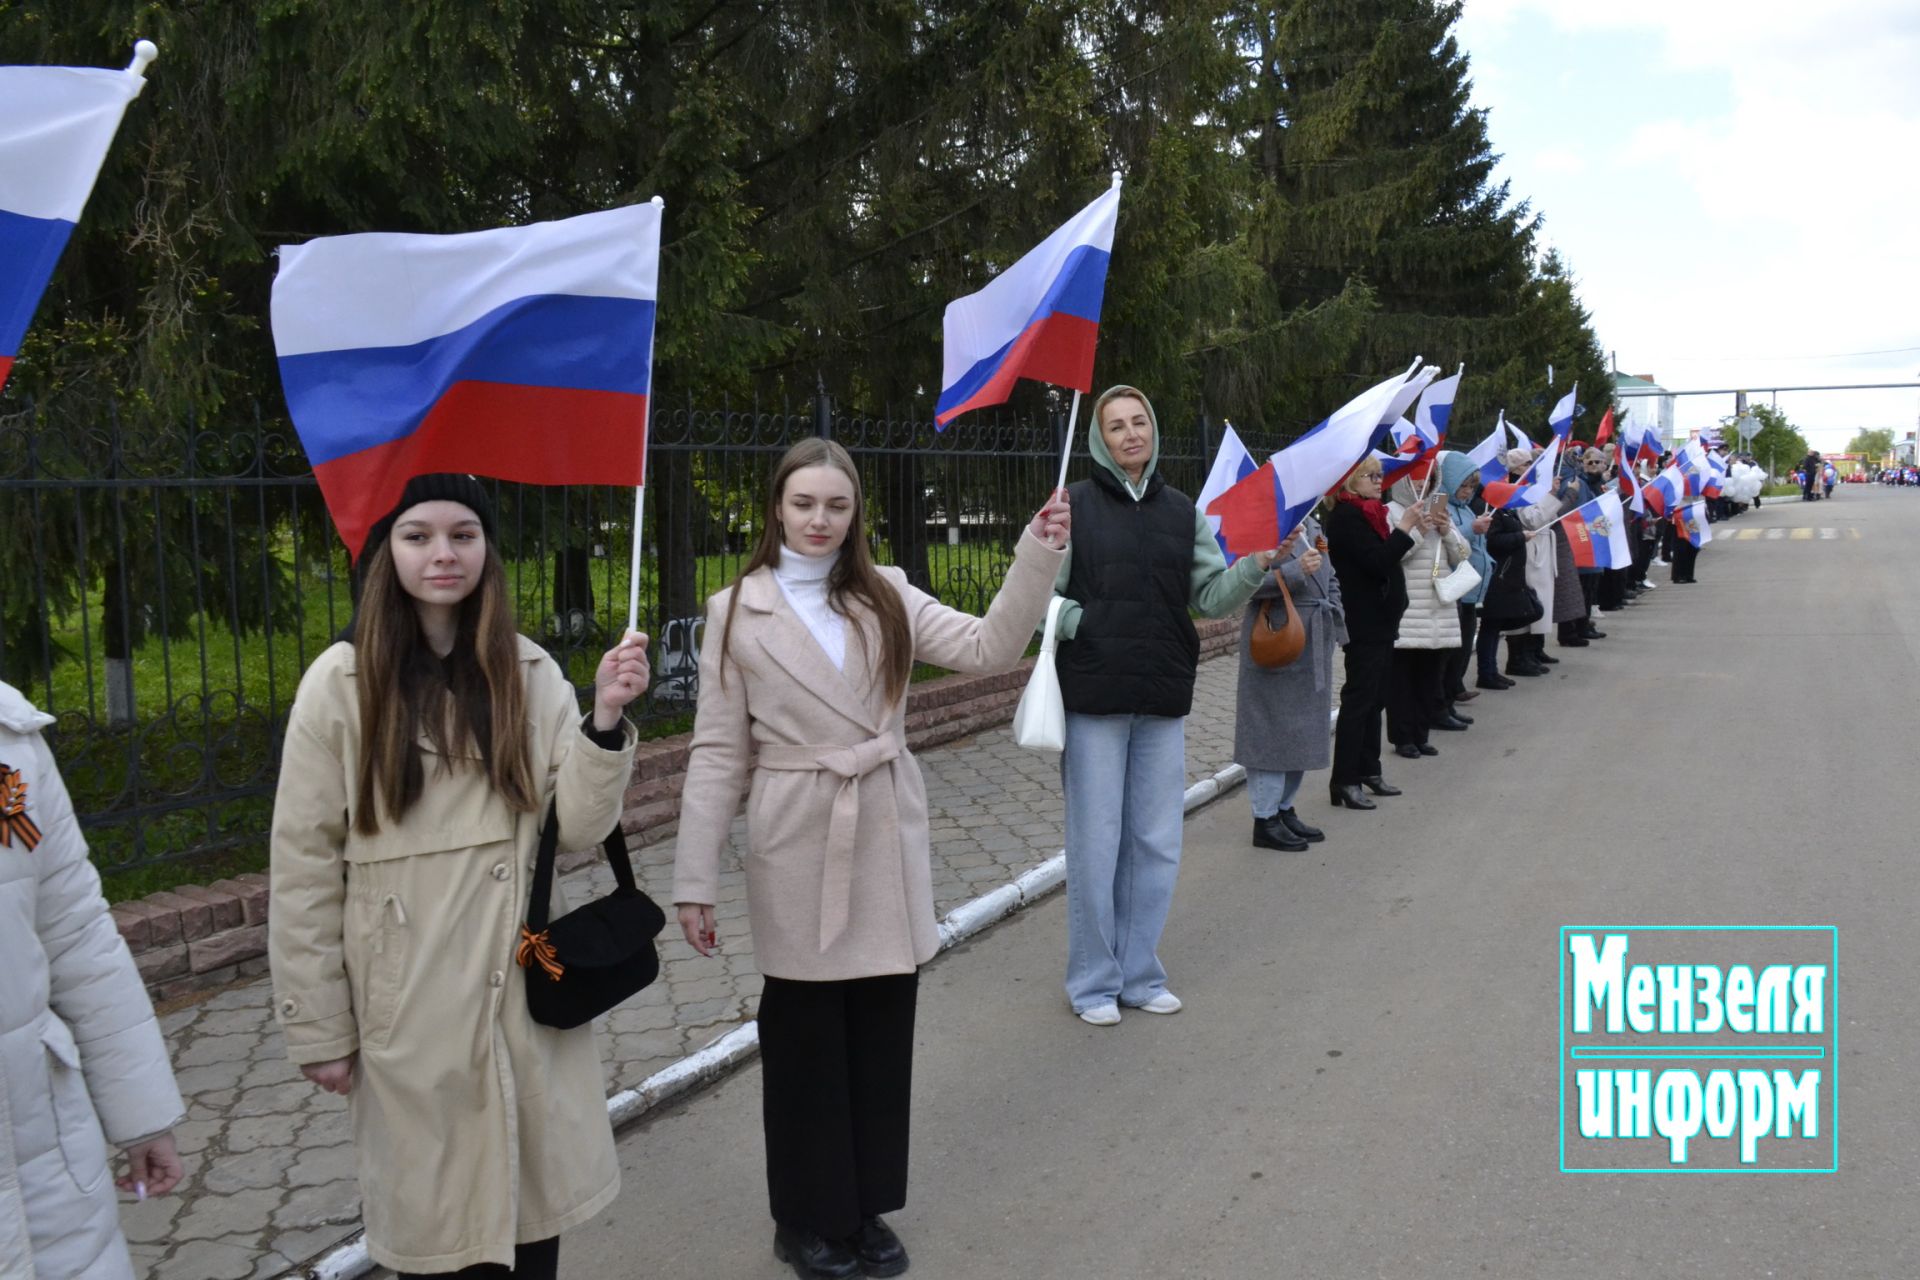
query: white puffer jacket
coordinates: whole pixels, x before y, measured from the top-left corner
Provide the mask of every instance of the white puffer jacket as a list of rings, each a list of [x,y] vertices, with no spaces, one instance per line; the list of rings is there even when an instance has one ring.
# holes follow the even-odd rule
[[[40,731],[53,720],[38,711],[12,686],[0,682],[0,855],[0,1111],[0,1280],[132,1280],[133,1269],[120,1229],[108,1145],[125,1146],[172,1128],[184,1113],[158,1024],[133,961],[111,918],[65,788]]]
[[[1415,534],[1413,546],[1401,561],[1409,602],[1399,625],[1395,648],[1443,650],[1459,648],[1462,639],[1457,605],[1441,599],[1436,589],[1438,580],[1447,576],[1456,566],[1470,557],[1471,547],[1450,521],[1441,533],[1428,531]],[[1395,486],[1396,499],[1388,504],[1389,527],[1396,526],[1407,508],[1401,499],[1412,497],[1403,481]]]

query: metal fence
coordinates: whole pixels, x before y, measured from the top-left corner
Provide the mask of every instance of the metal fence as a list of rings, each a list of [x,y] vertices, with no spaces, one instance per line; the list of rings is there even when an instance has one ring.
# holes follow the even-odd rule
[[[304,457],[286,427],[255,419],[238,425],[108,422],[91,431],[47,430],[28,405],[0,415],[0,674],[57,718],[50,733],[97,863],[107,872],[263,847],[283,728],[301,673],[351,619],[348,564]],[[653,638],[654,687],[633,713],[649,736],[687,728],[698,691],[696,659],[705,597],[732,580],[758,536],[766,480],[781,452],[803,436],[827,434],[846,446],[862,468],[874,555],[951,605],[979,613],[998,587],[1020,530],[1052,484],[1065,425],[1062,414],[968,420],[941,433],[925,420],[839,413],[824,394],[794,407],[655,407],[640,590],[640,624]],[[546,646],[584,692],[598,658],[626,621],[633,492],[591,485],[562,489],[496,484],[500,539],[523,630]],[[1201,485],[1214,440],[1205,422],[1163,433],[1162,475],[1191,495]],[[1078,447],[1072,475],[1084,475],[1089,462]]]

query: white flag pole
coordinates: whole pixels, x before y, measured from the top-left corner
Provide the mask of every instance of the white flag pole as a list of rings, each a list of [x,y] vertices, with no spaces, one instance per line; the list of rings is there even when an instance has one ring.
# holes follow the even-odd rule
[[[1049,496],[1049,501],[1065,486],[1068,467],[1073,449],[1076,428],[1078,408],[1082,393],[1076,388],[1070,406],[1068,430],[1060,464],[1055,490]]]
[[[628,618],[623,640],[638,630],[638,600],[641,575],[641,556],[643,529],[646,456],[650,449],[650,421],[643,423],[643,450],[642,483],[635,488],[635,510],[631,543]],[[654,322],[649,333],[648,364],[648,416],[650,420],[652,406],[654,341],[658,325],[658,277],[656,268],[656,310]],[[656,194],[650,202],[663,214],[664,199]]]
[[[132,58],[126,70],[127,73],[144,79],[145,70],[158,56],[157,46],[151,41],[143,39],[136,42]]]

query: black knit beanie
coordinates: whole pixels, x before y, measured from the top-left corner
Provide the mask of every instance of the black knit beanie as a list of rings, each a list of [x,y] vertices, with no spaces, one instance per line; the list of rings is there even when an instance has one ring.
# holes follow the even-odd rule
[[[457,473],[433,473],[411,477],[395,506],[369,528],[362,552],[388,539],[396,519],[409,508],[424,502],[443,500],[460,503],[470,508],[478,516],[488,543],[496,544],[494,506],[484,487],[473,476]]]

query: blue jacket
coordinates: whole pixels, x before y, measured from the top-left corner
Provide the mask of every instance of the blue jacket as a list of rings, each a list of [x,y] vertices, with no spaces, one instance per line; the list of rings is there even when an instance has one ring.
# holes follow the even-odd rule
[[[1438,477],[1436,481],[1448,496],[1449,510],[1453,523],[1470,546],[1470,561],[1482,580],[1460,599],[1463,603],[1480,604],[1492,574],[1492,565],[1484,534],[1474,532],[1472,526],[1478,514],[1469,503],[1458,500],[1456,491],[1477,468],[1463,452],[1444,451],[1438,455]]]

